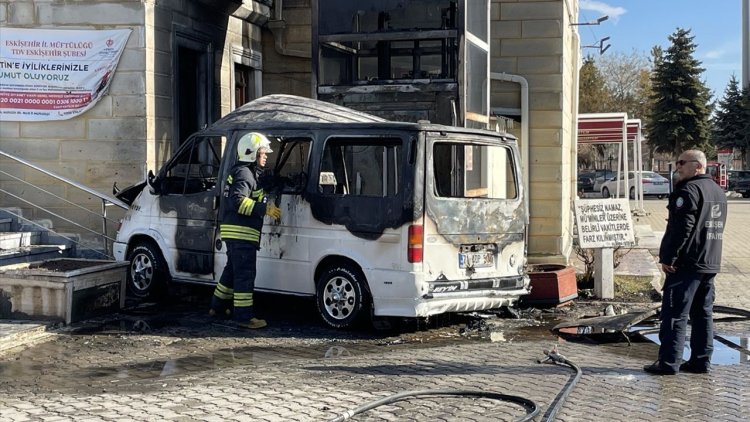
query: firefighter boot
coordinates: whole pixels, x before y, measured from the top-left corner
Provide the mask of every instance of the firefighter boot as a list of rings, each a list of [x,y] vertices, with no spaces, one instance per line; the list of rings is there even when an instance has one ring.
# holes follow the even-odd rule
[[[251,318],[249,321],[245,322],[237,322],[236,324],[240,327],[250,329],[259,329],[267,326],[267,322],[265,320],[256,318]]]
[[[210,317],[215,317],[220,316],[221,313],[212,308],[210,308],[208,313]],[[231,310],[227,308],[225,308],[223,314],[223,318],[227,318],[231,317]]]

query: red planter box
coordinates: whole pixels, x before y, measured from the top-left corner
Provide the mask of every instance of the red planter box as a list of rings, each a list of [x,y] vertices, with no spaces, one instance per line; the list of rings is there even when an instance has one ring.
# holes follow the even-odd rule
[[[530,304],[553,305],[562,304],[578,297],[577,292],[577,286],[575,268],[572,266],[566,266],[555,264],[542,264],[530,266],[529,271],[531,290],[530,294],[523,297],[523,303]]]

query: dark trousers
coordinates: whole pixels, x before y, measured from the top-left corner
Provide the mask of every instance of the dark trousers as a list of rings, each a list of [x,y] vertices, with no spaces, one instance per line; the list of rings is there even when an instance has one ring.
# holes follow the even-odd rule
[[[253,299],[254,283],[256,275],[256,261],[257,249],[255,245],[249,242],[234,240],[226,240],[227,250],[227,261],[218,284],[215,288],[210,307],[220,313],[225,309],[230,309],[233,305],[233,319],[240,322],[247,322],[254,317],[253,306]]]
[[[704,366],[708,367],[713,350],[713,324],[712,313],[715,296],[714,282],[715,274],[702,274],[686,271],[679,271],[671,274],[667,274],[664,287],[661,314],[659,359],[662,364],[672,367],[677,372],[682,361],[683,352],[689,315],[691,325],[690,342],[690,361],[699,367]]]

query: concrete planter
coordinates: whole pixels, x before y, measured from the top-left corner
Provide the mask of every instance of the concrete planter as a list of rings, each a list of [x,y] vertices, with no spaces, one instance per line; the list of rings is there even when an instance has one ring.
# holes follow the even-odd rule
[[[11,265],[0,267],[0,318],[21,319],[42,319],[62,321],[66,324],[109,312],[116,312],[124,306],[125,297],[127,262],[66,258]]]
[[[574,267],[555,264],[541,264],[530,266],[528,274],[530,278],[531,291],[529,295],[523,297],[523,303],[534,305],[557,305],[562,304],[578,297],[576,275]]]

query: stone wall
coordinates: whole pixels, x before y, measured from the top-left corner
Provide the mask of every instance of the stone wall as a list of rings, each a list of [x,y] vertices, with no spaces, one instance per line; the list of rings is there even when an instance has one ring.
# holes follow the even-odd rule
[[[518,139],[521,146],[528,142],[530,149],[529,166],[530,180],[530,231],[529,262],[567,262],[572,249],[572,225],[571,202],[574,197],[575,133],[575,113],[578,47],[570,24],[572,16],[577,16],[577,10],[567,10],[568,2],[575,7],[577,1],[547,1],[491,0],[491,72],[519,75],[529,81],[529,139]],[[491,91],[491,108],[518,111],[521,107],[521,92],[519,84],[493,81]],[[520,124],[516,124],[511,132],[520,138]]]
[[[171,156],[174,144],[173,133],[174,99],[182,89],[173,85],[175,33],[210,43],[213,60],[212,98],[207,100],[211,108],[211,122],[233,109],[233,64],[245,59],[262,71],[261,25],[269,19],[270,7],[252,0],[222,2],[185,0],[144,1],[140,0],[42,1],[20,0],[8,1],[0,0],[0,24],[9,27],[57,29],[105,29],[128,28],[132,30],[107,94],[91,109],[78,117],[61,121],[30,122],[0,121],[0,149],[104,194],[111,194],[113,182],[124,188],[143,179],[146,169],[156,170]],[[3,169],[70,201],[96,211],[101,208],[101,203],[93,196],[59,183],[23,166],[3,160]],[[102,221],[96,216],[25,187],[21,182],[0,175],[0,186],[12,192],[24,192],[25,198],[93,228],[99,229]],[[7,195],[2,197],[2,206],[21,206],[30,218],[50,218],[46,213],[37,213],[29,206]]]
[[[270,20],[263,31],[263,55],[264,59],[263,74],[263,94],[288,94],[314,98],[311,67],[311,54],[312,48],[311,41],[312,33],[311,0],[286,0],[281,3],[282,7],[280,11],[273,9]]]

